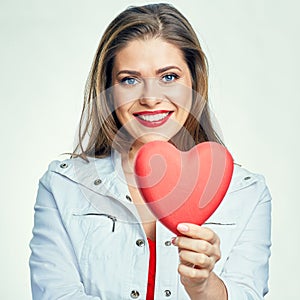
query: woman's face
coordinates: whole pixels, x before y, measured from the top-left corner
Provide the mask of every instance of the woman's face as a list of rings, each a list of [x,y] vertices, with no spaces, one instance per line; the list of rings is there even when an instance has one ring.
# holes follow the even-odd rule
[[[145,143],[155,140],[169,140],[178,132],[185,122],[191,109],[192,99],[192,78],[187,64],[180,49],[173,45],[159,38],[146,40],[137,40],[129,42],[126,47],[119,51],[115,57],[112,75],[113,81],[113,95],[116,114],[121,124],[125,127],[127,131],[135,140],[135,144],[140,146]]]

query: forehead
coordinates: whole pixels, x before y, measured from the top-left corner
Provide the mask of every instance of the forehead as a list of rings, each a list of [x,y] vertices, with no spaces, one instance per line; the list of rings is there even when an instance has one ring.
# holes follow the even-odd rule
[[[153,39],[141,40],[137,40],[131,41],[123,48],[117,53],[114,62],[114,68],[117,69],[123,68],[138,69],[142,69],[145,67],[150,66],[157,69],[167,65],[179,65],[183,67],[186,63],[182,51],[175,45],[163,40],[159,38],[151,38]]]

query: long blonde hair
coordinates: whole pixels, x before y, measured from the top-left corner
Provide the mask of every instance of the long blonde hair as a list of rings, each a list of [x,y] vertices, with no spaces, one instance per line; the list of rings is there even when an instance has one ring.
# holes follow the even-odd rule
[[[168,4],[149,4],[149,5],[130,7],[118,15],[109,25],[103,35],[99,45],[90,71],[85,90],[85,99],[79,126],[78,141],[72,156],[80,156],[86,159],[87,156],[104,157],[110,154],[112,147],[120,148],[128,142],[128,135],[123,131],[114,111],[111,92],[112,80],[112,70],[116,54],[132,40],[153,38],[158,37],[178,47],[182,52],[191,74],[192,80],[192,86],[194,93],[191,111],[182,129],[171,141],[182,150],[188,150],[195,144],[208,141],[222,142],[212,126],[208,105],[208,69],[206,56],[203,52],[196,34],[187,19],[174,7]],[[186,134],[187,130],[193,141],[192,145]],[[116,135],[120,136],[117,140]]]

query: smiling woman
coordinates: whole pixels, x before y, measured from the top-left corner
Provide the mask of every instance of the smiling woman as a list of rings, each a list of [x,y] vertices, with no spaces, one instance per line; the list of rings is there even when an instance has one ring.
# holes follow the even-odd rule
[[[180,50],[172,44],[166,42],[160,38],[152,38],[150,39],[133,41],[129,42],[127,46],[119,51],[115,57],[112,75],[114,87],[113,92],[114,104],[116,115],[121,125],[125,127],[130,136],[135,139],[131,147],[133,156],[142,144],[154,140],[170,140],[180,129],[185,123],[189,115],[192,101],[192,82],[189,69]]]
[[[159,140],[172,144],[180,150],[189,150],[194,146],[206,141],[222,143],[212,125],[208,107],[208,80],[206,59],[195,33],[188,21],[176,8],[167,4],[153,4],[137,7],[129,7],[114,19],[104,33],[96,53],[86,87],[85,99],[80,123],[79,140],[70,159],[60,162],[52,162],[40,182],[35,209],[35,221],[31,245],[32,253],[30,259],[33,299],[105,300],[118,299],[155,299],[242,300],[259,300],[268,292],[268,265],[270,250],[270,221],[271,197],[262,176],[235,166],[230,187],[222,203],[204,226],[190,223],[178,223],[177,230],[181,235],[177,237],[154,216],[142,198],[135,180],[133,165],[139,149],[145,144]],[[182,184],[188,194],[200,186],[187,187],[193,175],[188,170]],[[175,193],[179,204],[186,200],[180,193]],[[172,173],[172,179],[177,180],[176,175]]]
[[[110,155],[112,146],[120,151],[131,148],[132,137],[126,130],[120,129],[123,125],[116,115],[115,106],[120,99],[113,95],[114,89],[121,90],[117,86],[127,86],[126,95],[122,94],[122,103],[130,102],[134,99],[138,99],[142,94],[142,87],[144,93],[154,93],[150,97],[160,96],[162,86],[172,78],[178,84],[168,91],[177,97],[181,94],[183,89],[189,95],[187,101],[192,99],[191,109],[183,103],[182,107],[189,115],[177,135],[172,137],[172,141],[180,150],[188,150],[199,142],[208,141],[222,142],[211,123],[208,105],[208,79],[206,59],[194,30],[186,19],[178,10],[167,4],[132,7],[124,11],[111,22],[104,34],[97,50],[86,87],[86,97],[80,124],[79,142],[73,154],[83,157],[90,156],[102,157]],[[149,79],[160,77],[159,84],[153,89],[154,80]],[[134,89],[128,88],[132,85],[139,86]],[[148,78],[148,84],[146,86],[144,78]],[[151,45],[151,52],[146,48]],[[168,70],[172,66],[176,68]]]

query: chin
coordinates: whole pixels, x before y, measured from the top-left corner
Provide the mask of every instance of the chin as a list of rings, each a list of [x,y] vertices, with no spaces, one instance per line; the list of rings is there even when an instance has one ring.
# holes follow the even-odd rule
[[[153,141],[166,141],[166,142],[170,140],[172,138],[170,137],[169,137],[157,134],[148,134],[150,135],[145,135],[141,137],[140,136],[137,140],[137,142],[141,144],[145,144]]]

